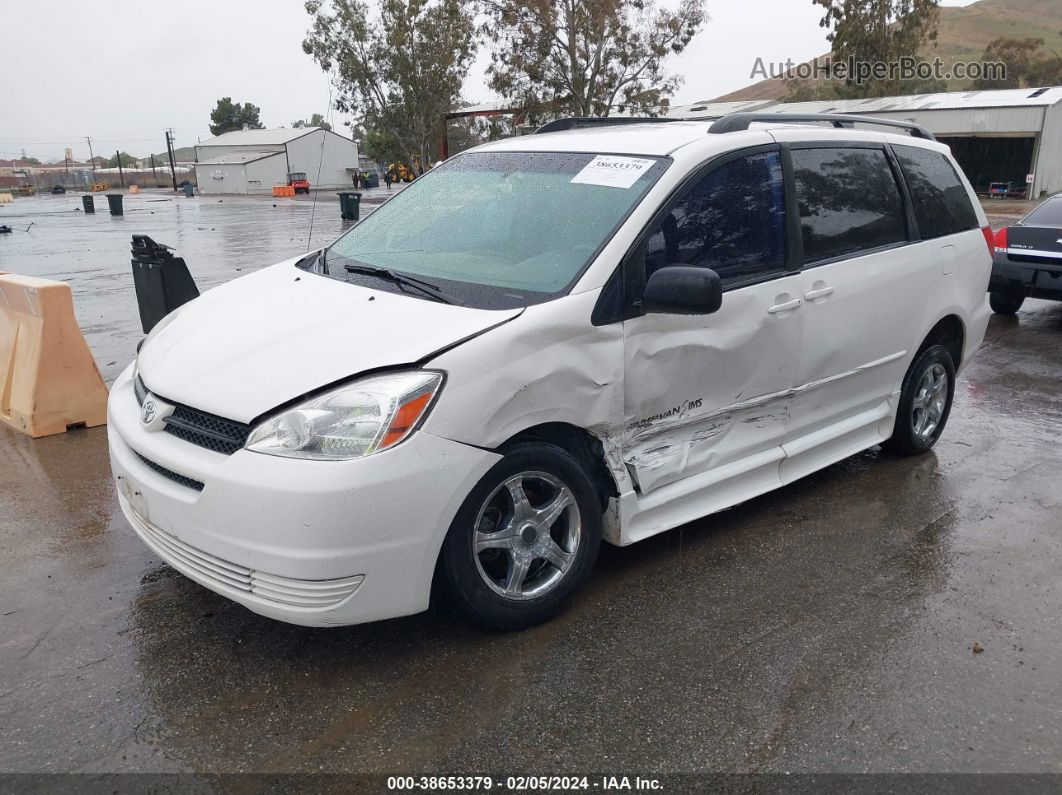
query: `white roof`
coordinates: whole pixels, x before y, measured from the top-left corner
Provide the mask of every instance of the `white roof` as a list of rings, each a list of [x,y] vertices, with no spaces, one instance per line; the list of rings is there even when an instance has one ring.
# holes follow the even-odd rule
[[[696,121],[673,121],[664,123],[637,123],[591,128],[584,128],[555,132],[513,137],[477,147],[476,151],[533,151],[592,152],[606,154],[627,154],[666,155],[680,147],[705,136],[710,125],[706,122]]]
[[[316,127],[304,127],[302,128],[252,129],[228,132],[202,142],[197,146],[256,146],[273,146],[286,144],[290,141],[321,129]]]
[[[243,164],[269,157],[280,156],[284,152],[272,151],[251,151],[241,150],[226,153],[215,157],[202,159],[198,161],[197,165],[214,165]]]

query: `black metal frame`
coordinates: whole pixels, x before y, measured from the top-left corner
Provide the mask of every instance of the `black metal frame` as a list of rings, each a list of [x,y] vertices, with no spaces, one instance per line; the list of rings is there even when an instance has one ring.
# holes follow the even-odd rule
[[[535,130],[534,134],[557,132],[575,129],[614,126],[648,123],[662,123],[678,121],[682,119],[666,117],[565,117],[547,123]]]

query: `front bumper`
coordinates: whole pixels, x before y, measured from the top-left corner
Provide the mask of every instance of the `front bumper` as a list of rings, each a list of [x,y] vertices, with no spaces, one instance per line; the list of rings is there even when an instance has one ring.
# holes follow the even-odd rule
[[[227,456],[141,425],[130,366],[117,379],[111,391],[108,414],[110,459],[122,509],[134,530],[154,552],[188,577],[262,615],[293,623],[314,626],[351,624],[411,614],[427,608],[436,559],[447,529],[465,496],[500,456],[419,431],[397,447],[360,460],[327,462],[282,458],[241,450]]]
[[[993,258],[992,274],[989,286],[989,292],[1004,291],[1017,291],[1029,297],[1057,300],[1062,300],[1062,258],[1057,263],[1038,261],[1033,262],[1012,260],[1004,253],[996,253]]]

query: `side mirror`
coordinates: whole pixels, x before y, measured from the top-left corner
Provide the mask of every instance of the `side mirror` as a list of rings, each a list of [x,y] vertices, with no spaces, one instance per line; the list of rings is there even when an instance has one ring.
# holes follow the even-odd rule
[[[709,314],[719,310],[722,300],[722,289],[719,275],[711,269],[681,265],[661,267],[650,275],[644,291],[642,305],[646,312],[672,314]]]

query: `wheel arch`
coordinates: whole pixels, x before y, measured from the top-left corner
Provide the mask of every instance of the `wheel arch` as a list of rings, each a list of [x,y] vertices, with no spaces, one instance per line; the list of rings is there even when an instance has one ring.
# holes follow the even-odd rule
[[[526,441],[541,441],[554,444],[572,454],[585,468],[597,488],[603,513],[607,507],[609,499],[618,497],[619,491],[615,478],[608,464],[605,452],[605,443],[598,437],[587,430],[566,422],[548,422],[528,427],[512,435],[496,448],[496,452],[502,453],[513,444]]]
[[[955,314],[948,314],[937,321],[927,334],[914,354],[912,361],[924,350],[934,345],[939,344],[944,346],[952,357],[956,372],[960,369],[962,365],[966,335],[966,327],[961,318]]]

